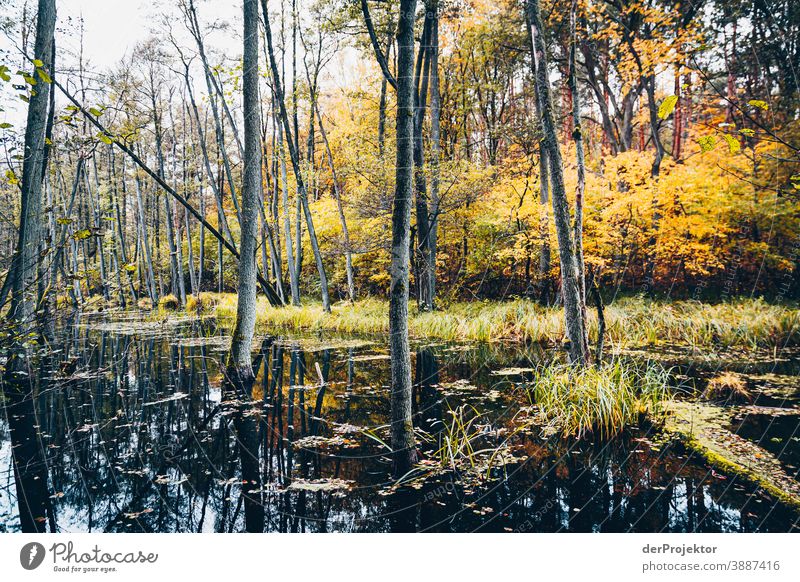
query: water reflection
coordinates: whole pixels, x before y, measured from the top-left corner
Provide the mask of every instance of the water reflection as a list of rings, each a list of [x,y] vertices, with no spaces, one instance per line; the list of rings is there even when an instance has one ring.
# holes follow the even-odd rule
[[[388,361],[381,341],[262,338],[254,348],[255,385],[244,394],[224,391],[220,365],[228,344],[221,331],[196,321],[175,325],[136,321],[112,322],[91,320],[64,327],[32,391],[5,389],[5,413],[0,421],[0,457],[5,477],[0,488],[0,529],[7,531],[65,531],[214,532],[257,531],[305,532],[355,531],[790,531],[794,517],[758,492],[715,476],[703,465],[666,446],[654,446],[641,431],[610,443],[567,443],[522,433],[514,444],[525,461],[506,465],[503,478],[479,484],[446,472],[412,487],[391,488],[391,461],[381,441],[388,440]],[[493,346],[419,345],[414,356],[414,424],[434,442],[452,410],[467,403],[486,416],[487,434],[502,431],[524,400],[520,375],[492,375],[500,367],[529,367],[539,355],[530,350],[518,353]]]

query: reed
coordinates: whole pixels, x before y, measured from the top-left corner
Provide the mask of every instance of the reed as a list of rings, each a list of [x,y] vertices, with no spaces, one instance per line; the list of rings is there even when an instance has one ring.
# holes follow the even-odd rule
[[[660,301],[637,297],[618,299],[606,307],[606,345],[612,348],[674,344],[703,347],[771,348],[800,343],[800,310],[794,306],[770,304],[761,299],[739,299],[717,304],[688,301]],[[484,301],[453,303],[433,312],[419,312],[414,304],[409,307],[409,327],[412,338],[448,341],[504,341],[557,344],[564,338],[563,314],[559,307],[543,307],[529,300],[516,299],[502,302]],[[272,307],[261,297],[258,304],[258,324],[262,332],[271,330],[312,332],[321,331],[348,334],[388,334],[388,304],[385,300],[371,298],[360,300],[353,305],[344,302],[333,305],[331,313],[326,314],[319,303],[308,302],[301,306]],[[236,294],[204,294],[217,300],[215,314],[222,319],[235,317]],[[597,336],[597,320],[590,309],[588,322],[591,339]]]

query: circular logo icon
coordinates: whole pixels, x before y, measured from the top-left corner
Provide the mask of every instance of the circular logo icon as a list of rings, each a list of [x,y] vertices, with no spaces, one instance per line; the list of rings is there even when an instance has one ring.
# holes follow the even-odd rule
[[[20,562],[23,568],[27,570],[34,570],[42,564],[46,554],[44,546],[37,542],[30,542],[23,546],[20,552]]]

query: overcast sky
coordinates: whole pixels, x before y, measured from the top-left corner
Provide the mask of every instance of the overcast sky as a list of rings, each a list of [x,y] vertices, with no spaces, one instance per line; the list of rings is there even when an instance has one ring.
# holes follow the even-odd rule
[[[103,72],[115,66],[123,59],[131,55],[137,43],[149,37],[164,13],[176,13],[175,3],[170,0],[57,0],[57,25],[56,40],[59,56],[57,69],[76,66],[80,45],[80,20],[83,19],[83,43],[84,57],[89,71]],[[206,43],[230,58],[237,58],[241,51],[240,24],[241,23],[241,0],[195,0],[203,27],[215,22],[226,22],[234,25],[229,30],[216,32],[206,39]],[[12,122],[19,130],[23,125],[27,108],[7,84],[0,84],[0,122]],[[0,34],[0,63],[4,63],[14,72],[20,67],[19,32],[18,26],[11,39]],[[26,0],[0,0],[0,10],[9,12],[6,16],[18,20]],[[341,82],[345,82],[347,76],[335,58],[330,67]],[[183,23],[176,15],[174,22],[176,32],[185,35]],[[36,0],[27,0],[28,10],[36,10]],[[185,37],[184,45],[194,48],[190,38]],[[278,2],[271,2],[271,9],[277,9]]]

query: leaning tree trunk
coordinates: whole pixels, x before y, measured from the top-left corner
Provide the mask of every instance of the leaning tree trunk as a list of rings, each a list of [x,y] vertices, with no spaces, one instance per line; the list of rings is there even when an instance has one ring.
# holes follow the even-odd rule
[[[414,96],[414,23],[416,0],[401,0],[397,37],[397,109],[396,132],[396,180],[392,219],[390,310],[391,402],[391,445],[393,452],[393,471],[399,476],[408,472],[417,459],[412,420],[412,386],[410,352],[408,334],[409,264],[411,206],[414,190],[414,151],[413,118]]]
[[[52,70],[56,11],[55,0],[39,0],[38,7],[34,56],[44,73],[36,76],[42,79],[30,97],[24,143],[21,195],[21,211],[16,251],[8,275],[11,279],[11,299],[6,330],[10,338],[5,369],[4,393],[10,404],[20,401],[33,401],[32,379],[36,376],[35,352],[30,351],[31,339],[36,333],[36,301],[38,294],[36,279],[39,268],[39,250],[42,213],[42,186],[45,167],[45,141],[51,85],[44,80]],[[20,501],[20,511],[23,531],[45,532],[50,499],[37,496],[28,497],[29,492],[18,478],[17,496]],[[19,476],[31,463],[23,448],[12,447],[15,473]],[[31,431],[10,422],[12,443],[32,439]]]
[[[565,324],[569,345],[570,360],[573,364],[584,365],[589,361],[585,348],[583,330],[585,326],[582,318],[581,301],[581,286],[579,282],[578,262],[574,252],[573,239],[570,224],[570,211],[564,183],[562,156],[558,142],[554,118],[551,91],[548,75],[543,27],[538,0],[528,0],[526,5],[530,24],[535,76],[538,93],[542,131],[542,144],[547,152],[552,186],[551,195],[559,249]]]
[[[251,493],[250,490],[260,491],[260,480],[257,431],[254,418],[246,409],[252,397],[252,389],[255,378],[251,355],[256,316],[257,271],[256,261],[259,199],[262,195],[262,153],[260,139],[260,112],[258,88],[258,0],[243,0],[244,24],[243,85],[244,145],[244,161],[241,206],[241,251],[238,274],[238,299],[236,317],[231,346],[226,363],[226,387],[233,402],[233,423],[242,464],[242,480],[248,484],[244,487],[245,523],[246,531],[262,531],[264,523],[263,507],[258,493]]]
[[[272,73],[274,90],[278,106],[279,115],[283,124],[285,135],[285,141],[288,147],[291,161],[297,185],[298,194],[302,208],[317,269],[320,278],[321,296],[324,311],[331,312],[327,277],[309,205],[305,181],[303,175],[296,139],[296,132],[294,137],[291,129],[273,46],[267,0],[261,0],[265,24],[265,29],[270,67]],[[299,265],[296,269],[299,277]],[[296,251],[300,252],[299,245]]]

